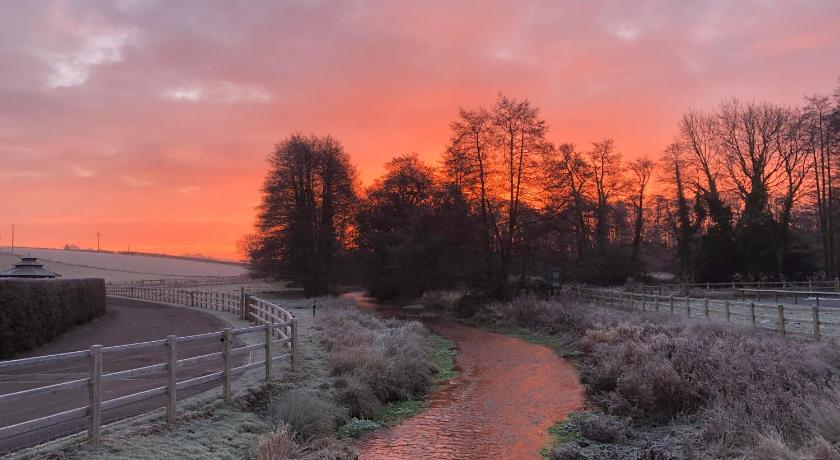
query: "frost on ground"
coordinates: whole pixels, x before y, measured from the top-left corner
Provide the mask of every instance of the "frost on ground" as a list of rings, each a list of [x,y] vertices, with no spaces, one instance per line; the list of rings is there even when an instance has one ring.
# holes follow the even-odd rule
[[[233,383],[234,403],[226,404],[221,401],[221,389],[217,387],[178,403],[179,422],[173,427],[167,428],[162,409],[118,422],[103,427],[103,445],[95,450],[85,446],[85,432],[15,453],[14,458],[35,459],[47,458],[64,459],[114,458],[149,459],[172,458],[192,459],[205,458],[255,458],[260,437],[273,428],[268,421],[247,407],[246,396],[264,384],[264,372],[261,368],[245,373]],[[276,385],[287,387],[305,386],[312,389],[325,384],[327,371],[324,353],[311,338],[312,317],[305,309],[312,303],[308,299],[278,301],[299,317],[301,369],[300,377],[290,374],[286,362],[275,364]],[[251,325],[231,314],[215,311],[207,311],[229,322],[233,328]],[[239,336],[248,344],[262,343],[264,336],[262,332]],[[253,353],[249,359],[253,361],[264,360],[260,351]]]
[[[433,356],[428,347],[428,334],[419,324],[377,319],[373,314],[357,311],[351,301],[331,298],[319,299],[316,317],[311,312],[312,299],[278,299],[262,292],[261,297],[275,302],[290,310],[298,317],[300,372],[292,375],[285,363],[275,367],[275,381],[265,386],[263,369],[255,369],[238,378],[233,385],[234,402],[228,405],[221,401],[221,391],[218,387],[178,403],[178,424],[167,427],[162,409],[108,425],[103,428],[103,445],[93,450],[84,444],[85,433],[18,452],[15,458],[94,459],[118,458],[141,459],[178,458],[187,459],[210,458],[259,458],[269,460],[285,458],[356,458],[356,453],[351,440],[335,438],[336,429],[350,420],[353,411],[340,396],[349,394],[342,385],[352,379],[358,392],[374,391],[374,397],[385,403],[407,396],[420,396],[432,381],[427,378]],[[401,353],[406,360],[392,365],[387,387],[364,389],[372,380],[369,375],[344,367],[345,372],[337,372],[337,349],[329,350],[330,345],[358,340],[370,340]],[[209,311],[236,327],[245,327],[247,323],[228,313]],[[247,344],[262,343],[264,336],[262,331],[241,336]],[[251,352],[250,361],[264,360],[261,352]],[[337,329],[351,326],[358,331],[357,336]],[[384,365],[390,356],[381,355],[378,362]],[[399,331],[407,340],[389,336]],[[411,372],[412,363],[420,363],[415,374]],[[345,359],[342,365],[357,366]],[[399,378],[404,375],[413,378],[403,381]]]
[[[520,327],[560,337],[578,356],[580,380],[586,385],[588,400],[605,414],[594,414],[569,425],[566,435],[579,432],[578,436],[559,437],[560,444],[549,454],[552,459],[618,458],[840,458],[840,348],[834,342],[814,343],[783,339],[771,333],[721,323],[677,318],[669,315],[635,314],[585,305],[570,295],[551,301],[526,295],[505,303],[491,304],[484,315],[499,325]]]

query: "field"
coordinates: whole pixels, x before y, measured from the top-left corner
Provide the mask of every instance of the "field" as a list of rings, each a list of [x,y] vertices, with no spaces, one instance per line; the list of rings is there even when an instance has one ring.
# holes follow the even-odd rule
[[[16,248],[14,257],[6,252],[0,254],[0,263],[4,268],[18,262],[21,255],[31,255],[39,258],[47,268],[69,278],[88,277],[102,277],[108,280],[131,280],[177,276],[236,276],[245,274],[247,270],[243,265],[217,262],[142,255],[134,255],[53,249],[23,248]],[[124,276],[114,272],[126,273]],[[102,269],[100,271],[90,269]]]

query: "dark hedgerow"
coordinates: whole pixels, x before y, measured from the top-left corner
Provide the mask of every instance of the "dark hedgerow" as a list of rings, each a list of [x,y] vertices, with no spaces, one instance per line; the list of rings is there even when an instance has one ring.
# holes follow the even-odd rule
[[[51,279],[37,280],[4,279],[0,281],[0,358],[8,358],[46,343],[76,325],[83,324],[105,313],[105,287],[103,279]]]

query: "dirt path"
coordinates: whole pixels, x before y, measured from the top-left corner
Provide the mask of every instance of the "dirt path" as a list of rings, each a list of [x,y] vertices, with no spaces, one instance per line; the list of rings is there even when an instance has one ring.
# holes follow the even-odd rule
[[[105,316],[78,328],[27,354],[31,356],[60,353],[86,349],[95,344],[107,346],[159,339],[171,334],[182,336],[221,330],[228,326],[224,321],[200,310],[176,307],[127,299],[109,298]],[[0,375],[0,394],[4,394],[80,378],[86,378],[89,371],[89,364],[86,358],[60,364],[40,364],[5,372]],[[0,427],[87,405],[87,389],[81,389],[58,392],[47,397],[27,398],[0,403]],[[141,350],[106,354],[103,358],[103,373],[112,372],[165,362],[165,356],[162,350]],[[74,432],[85,426],[86,420],[80,419],[0,440],[0,452],[30,445],[39,441]],[[103,401],[163,385],[166,377],[162,372],[146,376],[103,382]],[[163,397],[155,397],[120,408],[103,411],[103,421],[108,421],[163,406]],[[179,345],[179,359],[217,351],[220,347],[217,342],[198,341]],[[180,379],[202,375],[218,369],[219,363],[206,363],[178,370]],[[207,388],[201,385],[178,393],[180,400]]]
[[[391,429],[375,432],[360,442],[360,458],[365,459],[540,459],[539,450],[549,444],[546,429],[570,412],[581,409],[584,395],[574,368],[548,348],[504,335],[448,322],[427,320],[426,324],[437,333],[454,341],[458,347],[456,362],[461,374],[429,397],[429,409]]]

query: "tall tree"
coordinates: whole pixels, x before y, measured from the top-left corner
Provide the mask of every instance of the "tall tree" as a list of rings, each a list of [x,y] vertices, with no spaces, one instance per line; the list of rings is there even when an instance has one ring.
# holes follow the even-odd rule
[[[669,218],[676,241],[676,257],[679,268],[678,272],[682,279],[688,281],[693,279],[694,273],[694,260],[692,256],[692,246],[695,241],[696,233],[696,228],[691,219],[691,208],[686,195],[685,185],[686,181],[684,176],[687,163],[685,156],[685,145],[675,141],[665,149],[661,163],[666,170],[666,175],[673,184],[676,204],[676,210],[669,213]]]
[[[536,183],[537,159],[552,146],[545,138],[548,124],[539,117],[539,111],[526,100],[517,100],[500,95],[490,112],[482,108],[473,111],[461,110],[457,121],[451,123],[452,137],[444,158],[444,173],[449,181],[462,187],[477,213],[481,226],[485,264],[485,278],[484,287],[490,295],[500,297],[507,295],[508,280],[513,260],[521,255],[521,212],[530,199],[534,199],[530,195]]]
[[[626,187],[626,181],[623,175],[624,171],[620,154],[615,150],[613,139],[606,139],[594,143],[589,155],[592,178],[591,184],[595,203],[595,247],[601,250],[605,249],[609,241],[610,213],[611,200],[624,191]]]
[[[281,279],[291,279],[302,284],[305,293],[308,297],[326,294],[331,281],[335,257],[346,245],[356,203],[356,173],[340,143],[330,136],[317,137],[296,134],[278,143],[269,158],[270,168],[262,189],[262,202],[259,208],[254,235],[248,239],[247,247],[251,268],[258,275]]]
[[[806,149],[811,157],[812,179],[820,231],[824,269],[831,274],[836,273],[835,262],[834,196],[833,177],[832,169],[835,146],[832,125],[832,113],[833,109],[829,97],[816,95],[807,98],[804,111],[806,136]],[[840,108],[840,95],[838,95],[836,107]]]
[[[784,163],[777,149],[778,139],[782,132],[785,118],[784,112],[780,107],[765,103],[741,103],[736,99],[721,104],[717,117],[717,129],[719,142],[729,176],[743,202],[743,208],[738,223],[738,244],[745,271],[755,276],[768,273],[775,273],[777,269],[778,227],[770,209],[770,193],[779,183]]]
[[[647,158],[639,158],[629,163],[629,169],[632,174],[633,186],[633,194],[631,197],[635,214],[634,218],[632,248],[632,258],[637,259],[642,238],[644,221],[645,201],[648,186],[655,166],[654,162]]]
[[[504,185],[500,191],[507,198],[504,203],[506,224],[500,244],[500,267],[496,284],[496,291],[500,294],[505,288],[513,257],[520,256],[518,242],[522,238],[520,213],[529,200],[528,195],[535,187],[536,168],[540,157],[552,147],[546,139],[547,123],[539,117],[539,111],[526,100],[518,100],[499,95],[493,110],[493,122],[496,132],[496,145],[500,154],[496,158],[502,161],[499,169],[503,172]]]

